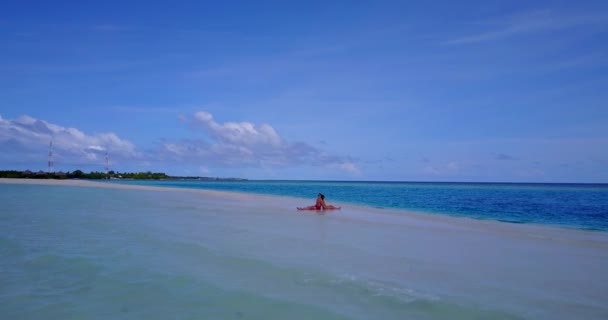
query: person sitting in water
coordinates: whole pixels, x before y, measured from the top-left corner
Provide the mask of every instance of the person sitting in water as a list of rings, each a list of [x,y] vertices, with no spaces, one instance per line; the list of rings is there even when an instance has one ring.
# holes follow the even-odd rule
[[[327,205],[324,200],[325,196],[323,194],[319,193],[317,197],[315,205],[304,207],[297,207],[298,210],[319,210],[323,209],[324,210],[341,209],[341,207],[337,207],[332,205]]]

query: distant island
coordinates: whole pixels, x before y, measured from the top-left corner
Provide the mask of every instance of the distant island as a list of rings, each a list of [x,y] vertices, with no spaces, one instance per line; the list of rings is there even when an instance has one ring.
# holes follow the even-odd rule
[[[164,173],[154,173],[149,171],[145,172],[123,172],[123,173],[112,171],[106,172],[96,172],[94,171],[87,173],[80,170],[76,170],[71,172],[45,172],[43,171],[33,172],[29,170],[24,171],[10,170],[0,171],[0,178],[40,179],[116,179],[139,180],[192,180],[215,181],[247,181],[247,179],[239,178],[200,177],[198,176],[170,176]]]

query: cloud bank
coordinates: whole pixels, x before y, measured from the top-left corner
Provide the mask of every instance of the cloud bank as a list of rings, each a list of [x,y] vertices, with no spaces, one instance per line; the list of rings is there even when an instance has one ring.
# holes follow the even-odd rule
[[[168,160],[194,162],[207,167],[212,166],[244,166],[267,167],[284,167],[302,165],[322,166],[339,169],[352,174],[359,174],[359,170],[355,163],[349,158],[329,154],[323,150],[303,142],[288,142],[281,138],[274,128],[268,124],[256,124],[249,122],[231,122],[217,123],[211,113],[201,111],[183,119],[190,124],[202,135],[197,139],[186,139],[178,141],[162,141],[161,146],[161,154]]]
[[[338,156],[303,142],[286,142],[270,124],[255,124],[247,121],[218,123],[210,113],[202,111],[185,118],[186,122],[194,127],[197,134],[194,138],[178,140],[161,140],[158,148],[143,152],[139,151],[133,143],[110,132],[90,134],[74,128],[61,126],[28,116],[22,116],[16,119],[3,119],[0,115],[0,162],[11,165],[37,163],[34,169],[38,169],[46,165],[49,142],[53,142],[53,152],[56,163],[61,163],[62,170],[76,169],[80,166],[98,166],[102,168],[105,164],[105,153],[109,153],[111,164],[130,164],[137,167],[153,162],[166,168],[176,164],[183,164],[207,169],[212,167],[233,168],[283,168],[299,166],[315,166],[359,176],[360,170],[354,161],[348,157]]]
[[[75,128],[64,127],[27,116],[22,116],[13,120],[0,117],[0,148],[3,152],[2,156],[6,161],[9,157],[14,161],[22,161],[46,159],[49,144],[52,140],[54,157],[64,163],[76,165],[97,164],[103,164],[106,152],[110,152],[114,159],[133,159],[139,156],[134,144],[126,140],[120,138],[114,133],[87,134]]]

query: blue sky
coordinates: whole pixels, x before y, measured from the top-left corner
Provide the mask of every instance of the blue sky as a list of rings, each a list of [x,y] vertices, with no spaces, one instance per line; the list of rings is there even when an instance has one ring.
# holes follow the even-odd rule
[[[162,171],[170,174],[271,179],[557,182],[608,182],[608,1],[539,1],[337,2],[181,2],[106,2],[94,5],[81,2],[4,2],[0,6],[0,169],[46,170],[49,140],[54,143],[55,170],[105,170],[104,154],[108,152],[111,169],[119,171]]]

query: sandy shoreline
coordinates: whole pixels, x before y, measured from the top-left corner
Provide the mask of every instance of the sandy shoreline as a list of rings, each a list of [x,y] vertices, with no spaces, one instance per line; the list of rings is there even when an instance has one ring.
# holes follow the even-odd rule
[[[161,191],[166,191],[173,192],[177,191],[184,192],[198,192],[211,195],[223,195],[227,196],[234,195],[237,193],[210,190],[179,188],[174,188],[151,186],[130,185],[104,182],[87,180],[79,180],[75,179],[65,180],[43,179],[28,179],[6,178],[0,178],[0,184],[10,184],[33,185],[64,186],[89,187],[124,189],[138,190]]]
[[[490,220],[483,220],[465,217],[457,217],[444,214],[437,214],[423,213],[409,210],[391,209],[382,209],[352,204],[334,203],[343,207],[341,211],[330,211],[326,214],[334,219],[362,220],[368,223],[385,223],[436,231],[441,230],[450,231],[483,233],[515,237],[542,239],[561,242],[582,242],[608,248],[608,232],[593,231],[555,226],[534,224],[516,224]],[[266,206],[274,212],[297,212],[294,207],[308,204],[314,200],[287,196],[269,195],[238,192],[153,186],[131,185],[99,181],[81,180],[23,179],[0,178],[0,184],[35,185],[71,187],[104,188],[161,192],[168,192],[189,193],[220,200],[224,200],[244,206]],[[301,214],[314,214],[314,210],[310,212],[301,212]]]

